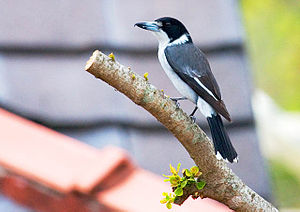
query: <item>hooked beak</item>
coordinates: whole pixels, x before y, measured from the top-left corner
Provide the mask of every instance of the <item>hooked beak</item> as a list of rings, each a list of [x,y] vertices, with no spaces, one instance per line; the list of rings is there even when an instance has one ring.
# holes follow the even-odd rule
[[[133,26],[137,26],[143,29],[151,31],[158,32],[160,29],[159,24],[158,26],[157,22],[140,22],[138,23],[137,23]]]

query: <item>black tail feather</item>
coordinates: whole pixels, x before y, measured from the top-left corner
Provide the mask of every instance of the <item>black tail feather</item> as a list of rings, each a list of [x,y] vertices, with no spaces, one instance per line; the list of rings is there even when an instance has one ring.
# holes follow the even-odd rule
[[[237,162],[237,154],[225,129],[221,118],[219,114],[213,114],[212,117],[207,117],[208,122],[211,130],[212,138],[214,145],[216,155],[219,152],[223,159],[227,160],[232,163],[233,161]]]

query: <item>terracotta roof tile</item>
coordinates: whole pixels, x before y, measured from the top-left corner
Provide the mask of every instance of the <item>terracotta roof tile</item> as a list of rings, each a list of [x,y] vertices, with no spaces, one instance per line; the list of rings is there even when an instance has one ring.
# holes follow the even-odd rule
[[[75,140],[16,116],[0,109],[0,128],[3,132],[0,136],[0,164],[6,171],[0,177],[0,189],[2,193],[20,203],[38,211],[56,212],[61,211],[67,212],[122,211],[168,211],[165,206],[160,204],[161,193],[169,189],[168,185],[159,177],[132,164],[124,151],[114,147],[110,147],[99,150]],[[198,210],[211,211],[230,211],[227,207],[217,202],[208,199],[206,200],[189,201],[182,207],[175,207],[175,211],[194,211]]]
[[[35,124],[1,110],[0,111],[0,128],[5,129],[0,135],[0,164],[16,173],[32,180],[41,182],[46,185],[52,187],[61,192],[66,192],[77,191],[85,193],[89,192],[98,184],[121,165],[128,163],[126,154],[122,151],[118,149],[110,147],[100,150],[94,148],[85,144],[46,128]]]
[[[99,201],[105,203],[105,205],[115,206],[118,209],[126,209],[126,211],[134,212],[138,212],[143,211],[143,212],[162,211],[171,211],[163,205],[155,204],[162,199],[162,191],[171,192],[169,187],[166,183],[162,183],[162,178],[155,175],[147,171],[139,169],[139,170],[133,172],[130,177],[129,177],[117,186],[111,188],[105,191],[98,193],[97,197]],[[213,212],[222,211],[231,211],[225,206],[213,200],[209,199],[201,199],[194,201],[191,198],[187,201],[186,201],[182,207],[178,206],[173,206],[173,210],[178,211],[215,211]],[[145,198],[147,203],[145,205],[139,204],[145,202]],[[116,199],[118,200],[116,205]],[[151,179],[151,182],[148,180]]]

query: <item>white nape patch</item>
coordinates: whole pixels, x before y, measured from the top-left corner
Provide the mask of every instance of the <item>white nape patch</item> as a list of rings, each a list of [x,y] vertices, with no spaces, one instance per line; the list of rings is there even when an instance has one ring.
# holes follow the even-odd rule
[[[218,100],[209,89],[205,87],[201,81],[196,77],[194,77],[194,80],[204,89],[205,89],[206,92],[210,95],[216,100],[218,101]]]
[[[238,163],[238,159],[239,160],[237,156],[233,161],[233,162]]]
[[[175,40],[169,44],[169,46],[178,45],[186,43],[188,40],[189,42],[189,39],[187,35],[188,34],[183,34],[181,37]]]
[[[212,114],[216,114],[215,110],[204,100],[200,97],[198,97],[197,104],[197,105],[201,112],[205,117],[212,117]]]

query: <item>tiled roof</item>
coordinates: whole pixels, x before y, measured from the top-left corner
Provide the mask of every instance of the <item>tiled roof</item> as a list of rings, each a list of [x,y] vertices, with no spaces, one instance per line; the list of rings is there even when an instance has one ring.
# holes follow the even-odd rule
[[[25,4],[20,4],[15,0],[11,0],[7,2],[1,2],[0,9],[1,19],[0,28],[5,30],[0,30],[0,44],[12,44],[50,46],[54,45],[65,46],[80,46],[91,43],[109,44],[115,46],[139,47],[143,48],[151,46],[157,42],[153,39],[150,39],[150,36],[139,30],[133,28],[134,23],[143,20],[152,20],[164,16],[173,16],[182,20],[188,27],[193,36],[194,40],[200,43],[220,43],[230,41],[238,41],[242,40],[242,32],[240,28],[240,23],[235,0],[230,0],[225,3],[221,0],[210,1],[200,0],[193,0],[188,2],[167,0],[163,1],[156,0],[152,1],[138,1],[134,0],[124,1],[103,1],[91,0],[87,3],[79,0],[68,0],[55,3],[51,1],[43,2],[36,0],[31,0]]]
[[[12,56],[4,57],[4,70],[6,70],[4,84],[6,85],[7,93],[5,102],[21,111],[26,112],[48,122],[76,122],[99,120],[108,120],[122,121],[126,120],[143,124],[157,124],[157,122],[152,116],[142,109],[138,107],[125,97],[106,84],[97,80],[83,71],[84,63],[87,59],[88,55],[75,57],[60,58],[53,56],[36,57]],[[241,56],[235,53],[223,55],[222,54],[210,57],[211,65],[222,90],[223,98],[234,121],[241,119],[251,119],[252,115],[250,101],[250,93],[247,80],[248,78],[245,65]],[[157,87],[163,89],[167,95],[174,96],[180,95],[174,88],[161,68],[157,59],[155,56],[147,57],[139,57],[136,55],[128,55],[115,53],[116,60],[130,67],[141,75],[146,72],[149,72],[149,80]],[[191,104],[183,102],[181,104],[185,108],[187,112],[192,111],[193,107]],[[111,104],[116,101],[119,104]]]
[[[170,190],[162,178],[157,176],[134,165],[124,151],[114,147],[109,147],[99,150],[56,132],[23,119],[0,109],[0,127],[2,132],[0,136],[0,165],[4,170],[0,176],[1,192],[21,204],[38,211],[81,211],[167,211],[166,207],[159,202],[162,192]],[[189,201],[182,207],[175,206],[175,211],[230,211],[227,207],[215,201],[207,200]]]

